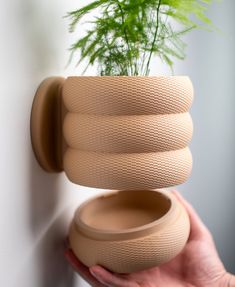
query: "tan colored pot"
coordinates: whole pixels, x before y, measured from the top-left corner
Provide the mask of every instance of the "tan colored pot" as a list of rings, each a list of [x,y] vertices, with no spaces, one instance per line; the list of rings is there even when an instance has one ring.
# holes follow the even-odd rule
[[[168,187],[182,183],[187,179],[191,171],[192,163],[191,153],[187,147],[191,139],[193,130],[192,121],[188,111],[191,105],[193,97],[193,90],[190,80],[186,77],[70,77],[64,82],[62,96],[67,112],[63,124],[63,133],[68,147],[63,158],[64,170],[71,181],[80,185],[106,189],[130,190]]]
[[[116,77],[89,77],[49,78],[42,83],[37,92],[32,109],[31,126],[32,141],[36,156],[43,168],[51,172],[65,171],[68,178],[74,183],[85,186],[121,191],[96,198],[85,203],[77,210],[69,232],[69,238],[72,249],[78,258],[88,267],[98,263],[115,272],[127,273],[152,267],[168,261],[180,252],[187,240],[189,232],[189,220],[184,208],[168,193],[150,190],[182,184],[189,177],[192,167],[192,158],[188,145],[192,137],[193,127],[191,118],[188,112],[193,100],[193,87],[188,77],[181,76],[167,77]]]
[[[56,172],[64,170],[70,180],[77,184],[91,187],[107,189],[153,189],[176,185],[184,182],[189,176],[192,166],[192,158],[188,146],[192,136],[193,127],[191,118],[188,112],[193,100],[193,87],[188,77],[181,76],[161,77],[134,77],[117,76],[113,77],[70,77],[66,79],[60,78],[48,78],[40,86],[35,97],[32,110],[31,125],[32,142],[36,156],[43,168],[49,171]]]
[[[176,256],[183,248],[188,238],[190,229],[188,216],[183,207],[175,198],[174,196],[167,192],[147,190],[143,191],[130,191],[126,190],[107,194],[87,201],[80,206],[77,210],[70,228],[69,235],[69,239],[72,250],[82,263],[89,267],[98,264],[114,272],[125,273],[135,272],[156,266],[167,262]]]

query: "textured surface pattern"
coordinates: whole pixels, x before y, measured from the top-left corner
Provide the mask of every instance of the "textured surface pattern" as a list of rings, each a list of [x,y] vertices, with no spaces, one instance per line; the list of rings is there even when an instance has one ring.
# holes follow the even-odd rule
[[[107,268],[114,272],[123,273],[129,273],[153,267],[164,263],[175,257],[183,248],[188,238],[189,232],[189,221],[188,216],[183,208],[180,206],[179,216],[171,224],[167,225],[160,231],[148,236],[131,240],[119,241],[98,241],[89,238],[78,232],[74,222],[71,226],[69,238],[72,249],[76,256],[88,267],[98,264]]]
[[[107,153],[87,152],[68,148],[64,156],[64,168],[69,179],[73,182],[86,186],[108,189],[146,189],[159,188],[177,185],[185,181],[188,177],[191,171],[192,165],[192,157],[188,148],[174,151],[151,153],[133,153],[111,154]]]
[[[63,89],[63,100],[68,111],[63,126],[63,133],[69,147],[64,155],[64,169],[68,177],[73,182],[85,186],[108,189],[133,189],[161,188],[180,184],[184,182],[190,174],[192,165],[192,159],[190,151],[186,148],[192,136],[192,122],[188,111],[193,101],[193,89],[190,79],[186,77],[174,77],[71,77],[66,80]]]
[[[182,76],[168,77],[125,77],[69,77],[64,84],[63,93],[64,102],[68,111],[77,113],[107,115],[127,115],[166,114],[187,112],[192,104],[193,96],[193,88],[190,79],[187,77]]]
[[[152,152],[167,151],[174,150],[186,147],[191,139],[193,130],[192,120],[189,113],[162,115],[155,115],[107,116],[87,115],[75,113],[68,113],[64,122],[64,134],[67,144],[72,148],[88,151],[115,153],[131,153]]]

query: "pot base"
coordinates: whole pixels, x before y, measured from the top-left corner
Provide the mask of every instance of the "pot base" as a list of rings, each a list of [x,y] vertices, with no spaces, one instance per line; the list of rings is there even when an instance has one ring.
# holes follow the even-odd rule
[[[59,172],[63,171],[62,156],[63,145],[62,134],[62,120],[63,116],[62,103],[62,86],[65,80],[64,78],[60,77],[51,77],[44,80],[41,84],[36,92],[33,103],[32,107],[31,116],[31,139],[34,152],[37,159],[42,168],[48,172]]]

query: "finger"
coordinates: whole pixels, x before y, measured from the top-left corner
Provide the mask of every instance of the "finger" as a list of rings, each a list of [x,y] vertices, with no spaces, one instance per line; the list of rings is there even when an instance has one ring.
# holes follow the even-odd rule
[[[209,231],[195,210],[189,202],[185,199],[183,197],[178,191],[173,191],[173,193],[178,200],[185,208],[188,213],[190,221],[191,228],[190,235],[190,239],[196,239],[201,238],[206,236],[207,238],[210,234],[210,232]]]
[[[64,254],[69,263],[78,274],[93,287],[104,287],[104,285],[102,284],[94,278],[91,274],[89,270],[85,265],[80,262],[74,254],[71,249],[67,249]]]
[[[94,266],[90,268],[90,270],[91,274],[100,282],[105,286],[112,287],[139,287],[139,285],[135,282],[133,282],[129,280],[122,277],[122,275],[117,275],[119,274],[112,273],[99,266]]]

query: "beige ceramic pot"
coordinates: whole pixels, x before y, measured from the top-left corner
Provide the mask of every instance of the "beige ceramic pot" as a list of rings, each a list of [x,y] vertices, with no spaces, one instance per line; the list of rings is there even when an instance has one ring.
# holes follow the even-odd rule
[[[176,185],[185,181],[191,172],[192,160],[191,153],[187,147],[191,139],[193,130],[192,121],[188,111],[191,105],[193,97],[193,90],[192,85],[188,77],[177,77],[69,77],[63,85],[62,97],[67,112],[63,122],[63,133],[67,146],[63,159],[64,169],[68,177],[73,182],[85,186],[107,189],[128,190],[161,188]]]
[[[189,222],[185,210],[170,194],[152,190],[181,184],[189,177],[192,166],[192,158],[188,145],[192,137],[193,127],[189,111],[193,98],[193,87],[188,77],[181,76],[163,77],[116,77],[87,77],[49,78],[42,83],[37,92],[33,105],[31,121],[31,133],[34,150],[38,160],[44,169],[51,172],[65,171],[66,175],[73,183],[85,186],[122,191],[101,196],[85,203],[77,210],[69,232],[69,238],[72,249],[78,258],[88,267],[98,263],[115,272],[127,273],[152,267],[168,261],[180,252],[188,238],[189,230]]]
[[[128,273],[142,270],[156,266],[167,262],[176,256],[183,248],[188,238],[190,226],[188,216],[183,207],[171,194],[167,192],[147,190],[143,191],[129,191],[125,190],[106,194],[87,201],[80,206],[77,210],[70,228],[69,237],[71,248],[80,261],[89,267],[98,264],[103,266],[114,272],[123,273]]]
[[[33,147],[38,160],[44,169],[51,172],[64,171],[72,182],[85,186],[107,189],[128,190],[161,188],[176,185],[185,181],[191,172],[192,162],[191,154],[187,146],[191,140],[193,128],[191,118],[188,112],[193,100],[193,87],[188,77],[181,76],[161,77],[144,77],[122,76],[108,77],[90,77],[48,78],[40,85],[34,100],[31,119],[31,131]]]

